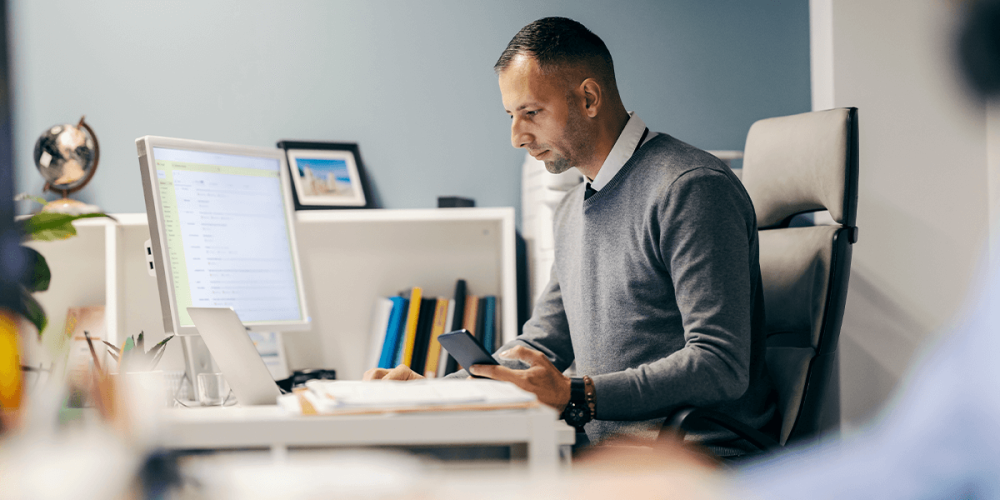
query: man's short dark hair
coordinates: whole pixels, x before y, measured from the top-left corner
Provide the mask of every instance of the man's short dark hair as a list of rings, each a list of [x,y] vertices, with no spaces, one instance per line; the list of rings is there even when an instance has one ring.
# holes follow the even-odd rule
[[[505,70],[516,56],[522,54],[534,58],[543,71],[573,65],[584,65],[594,72],[604,85],[610,86],[609,90],[617,92],[612,57],[605,43],[596,35],[580,23],[571,19],[559,17],[547,17],[533,22],[522,28],[512,39],[494,66],[495,72],[499,73]]]

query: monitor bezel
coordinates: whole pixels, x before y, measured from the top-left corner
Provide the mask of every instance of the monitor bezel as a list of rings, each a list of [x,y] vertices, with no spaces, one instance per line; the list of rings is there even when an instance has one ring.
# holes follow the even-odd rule
[[[167,255],[164,215],[157,179],[154,148],[178,149],[212,153],[272,158],[279,161],[279,176],[283,196],[285,217],[289,230],[293,264],[300,303],[301,320],[262,323],[244,324],[251,331],[298,331],[310,329],[310,319],[297,242],[295,209],[292,200],[291,181],[284,152],[280,149],[239,145],[146,135],[135,140],[138,152],[149,228],[161,307],[163,314],[165,333],[181,335],[198,335],[197,329],[193,326],[181,326],[169,262]]]

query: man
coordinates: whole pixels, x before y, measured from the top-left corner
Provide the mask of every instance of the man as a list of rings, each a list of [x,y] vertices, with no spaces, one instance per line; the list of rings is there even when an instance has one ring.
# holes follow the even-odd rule
[[[666,135],[649,131],[638,117],[627,112],[618,93],[611,56],[603,41],[580,24],[566,18],[545,18],[527,25],[512,39],[495,66],[504,106],[511,118],[511,145],[525,149],[555,174],[576,166],[590,181],[569,192],[555,212],[555,262],[551,278],[521,336],[499,349],[502,366],[471,366],[473,374],[511,382],[538,395],[540,401],[564,412],[567,422],[584,429],[592,442],[599,442],[617,434],[654,439],[667,412],[681,405],[709,406],[759,429],[774,417],[774,405],[764,363],[763,310],[755,216],[749,197],[729,168],[715,157]],[[402,365],[392,370],[371,369],[365,379],[409,379],[420,377]],[[705,443],[725,445],[730,436],[705,430],[690,433]],[[575,360],[579,380],[562,374]],[[733,449],[715,448],[725,455]]]

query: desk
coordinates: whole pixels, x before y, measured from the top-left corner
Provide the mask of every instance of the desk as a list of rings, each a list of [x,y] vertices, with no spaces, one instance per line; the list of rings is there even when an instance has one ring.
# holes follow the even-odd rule
[[[527,447],[524,456],[531,472],[551,471],[558,466],[561,448],[573,444],[575,439],[574,430],[561,421],[553,409],[542,406],[526,409],[470,412],[439,412],[342,416],[309,416],[291,415],[276,406],[172,408],[164,411],[161,447],[178,450],[238,449],[270,449],[273,457],[282,459],[290,448],[355,447],[375,446],[512,445],[512,455],[521,446]]]

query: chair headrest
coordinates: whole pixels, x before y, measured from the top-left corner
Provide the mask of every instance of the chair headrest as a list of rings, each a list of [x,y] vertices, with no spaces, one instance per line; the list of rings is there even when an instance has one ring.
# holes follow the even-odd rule
[[[840,108],[830,110],[760,120],[753,124],[748,134],[744,154],[742,181],[753,202],[759,228],[763,229],[780,225],[796,214],[827,209],[837,223],[849,226],[856,225],[858,186],[857,108]]]

